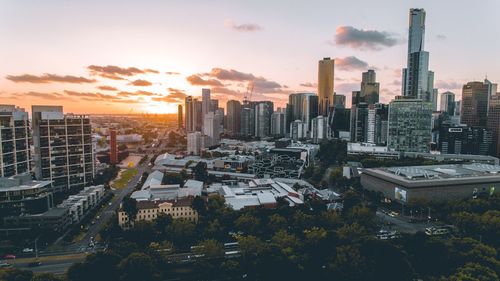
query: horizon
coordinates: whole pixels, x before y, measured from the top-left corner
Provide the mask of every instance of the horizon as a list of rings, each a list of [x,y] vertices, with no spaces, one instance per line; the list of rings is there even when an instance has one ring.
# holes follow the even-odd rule
[[[435,85],[439,92],[452,91],[460,99],[462,85],[470,81],[482,81],[486,75],[491,82],[500,81],[500,65],[490,62],[500,45],[500,40],[490,35],[500,28],[494,24],[494,11],[500,9],[500,2],[486,1],[479,7],[470,7],[466,1],[442,1],[438,3],[387,1],[393,5],[369,5],[367,1],[339,4],[322,1],[307,2],[293,1],[287,11],[279,10],[279,1],[265,4],[271,9],[263,11],[259,8],[266,2],[258,1],[248,3],[227,1],[176,3],[153,1],[114,6],[115,2],[77,1],[69,3],[56,0],[41,3],[0,1],[0,36],[8,39],[0,48],[0,57],[4,63],[0,67],[0,94],[3,104],[13,104],[30,111],[33,104],[62,104],[65,112],[92,114],[176,114],[178,104],[184,105],[185,96],[201,97],[201,88],[211,88],[213,99],[218,99],[222,108],[230,98],[241,101],[251,80],[255,87],[252,100],[271,100],[278,107],[284,107],[290,93],[305,92],[317,93],[317,63],[324,57],[335,59],[335,92],[346,96],[347,104],[350,105],[351,91],[359,90],[362,71],[374,69],[381,86],[381,102],[387,103],[401,92],[401,69],[405,67],[408,31],[408,12],[411,7],[423,8],[427,12],[425,42],[425,48],[430,54],[430,69],[436,74]],[[466,12],[473,13],[478,8],[483,15],[481,24],[460,17]],[[183,23],[185,12],[198,20]],[[476,53],[477,43],[488,39],[488,44],[482,44],[481,53]],[[106,13],[112,7],[113,15]],[[492,29],[479,28],[486,25]],[[312,11],[318,14],[310,17]]]

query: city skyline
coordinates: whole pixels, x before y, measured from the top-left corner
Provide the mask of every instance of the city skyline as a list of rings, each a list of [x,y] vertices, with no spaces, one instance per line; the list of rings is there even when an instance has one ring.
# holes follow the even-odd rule
[[[113,8],[113,15],[103,14],[114,1],[100,3],[91,1],[66,3],[59,1],[26,4],[21,2],[0,1],[0,35],[8,40],[0,48],[0,93],[3,103],[14,104],[29,110],[33,104],[62,104],[69,113],[176,113],[178,104],[184,104],[185,95],[201,97],[201,88],[211,88],[213,99],[219,99],[223,108],[229,99],[242,100],[250,80],[254,83],[253,101],[270,100],[278,107],[283,107],[292,92],[317,92],[317,61],[325,57],[336,59],[335,76],[335,93],[346,95],[349,104],[352,91],[358,91],[362,73],[371,68],[375,69],[380,85],[380,102],[387,103],[395,96],[401,94],[401,69],[406,66],[408,27],[408,9],[423,8],[427,11],[425,49],[430,55],[429,69],[435,70],[435,86],[441,92],[452,91],[460,101],[462,85],[470,81],[488,79],[496,83],[500,78],[500,66],[490,62],[500,44],[497,38],[490,36],[480,54],[476,53],[476,42],[485,36],[478,23],[466,20],[454,21],[455,16],[480,8],[484,19],[480,25],[498,29],[491,16],[500,4],[486,0],[481,7],[471,7],[464,1],[443,1],[436,3],[421,1],[410,1],[403,3],[388,1],[391,5],[356,5],[367,1],[339,4],[316,1],[312,3],[292,2],[291,9],[276,14],[259,10],[263,3],[255,0],[253,4],[236,4],[225,1],[217,1],[210,4],[177,3],[169,5],[151,0],[147,5],[132,4]],[[200,20],[180,25],[173,24],[188,11]],[[313,11],[318,12],[318,17],[297,17]],[[272,11],[279,8],[278,2],[266,3]],[[63,15],[60,22],[50,14]],[[380,13],[391,14],[387,18],[379,17]],[[364,17],[354,17],[352,13],[360,13]],[[320,17],[331,11],[330,18]],[[160,11],[167,12],[162,17]]]

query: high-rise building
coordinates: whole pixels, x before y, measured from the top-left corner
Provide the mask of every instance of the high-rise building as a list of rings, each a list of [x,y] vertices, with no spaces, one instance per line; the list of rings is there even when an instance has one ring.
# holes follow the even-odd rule
[[[388,106],[384,104],[380,103],[375,103],[377,104],[369,105],[368,113],[367,138],[367,142],[385,146],[387,144],[388,122]]]
[[[465,124],[455,125],[445,120],[441,125],[439,129],[439,133],[438,150],[444,154],[462,154],[485,155],[491,155],[493,138],[492,131],[486,128],[474,127],[469,127]]]
[[[247,137],[254,136],[255,132],[255,116],[254,103],[252,102],[248,102],[250,103],[247,103],[242,106],[240,122],[240,129],[241,135]]]
[[[334,104],[334,73],[335,61],[327,57],[322,60],[318,61],[318,115],[327,116],[329,115],[330,108],[332,108]]]
[[[362,102],[351,106],[351,121],[350,123],[351,127],[350,131],[351,135],[351,142],[368,142],[368,120],[369,106],[366,102]]]
[[[203,125],[203,116],[202,111],[203,103],[197,99],[194,99],[193,102],[193,130],[196,131],[202,131]]]
[[[388,147],[397,151],[404,152],[429,152],[429,147],[431,140],[432,103],[423,101],[419,99],[413,99],[405,97],[397,97],[389,104]]]
[[[403,80],[402,90],[403,96],[420,99],[426,102],[430,101],[433,89],[433,86],[429,86],[429,78],[434,78],[433,73],[429,74],[429,52],[424,51],[425,31],[425,20],[426,14],[424,9],[410,9],[409,18],[408,54],[407,61],[407,68],[403,69],[403,73],[402,82]]]
[[[92,131],[89,117],[85,115],[64,114],[62,106],[38,106],[34,105],[32,108],[32,120],[35,174],[38,180],[50,180],[55,191],[59,191],[67,189],[76,189],[81,188],[92,182],[95,174],[95,156],[92,138]]]
[[[371,104],[378,103],[379,101],[380,85],[376,80],[376,75],[375,71],[370,69],[366,72],[363,72],[362,75],[361,87],[360,96],[362,98],[362,102],[366,102],[369,106]]]
[[[283,109],[279,108],[274,112],[272,113],[271,118],[271,135],[275,137],[280,137],[285,136],[286,132],[287,131],[285,127],[286,125],[286,110],[281,110]]]
[[[290,112],[289,116],[287,119],[288,123],[289,123],[295,120],[301,120],[305,122],[307,127],[306,130],[309,130],[312,119],[318,116],[318,96],[313,93],[295,93],[289,95],[289,100],[288,104]]]
[[[211,111],[211,93],[210,89],[203,88],[202,91],[202,108],[201,113],[202,123],[205,115],[206,114]]]
[[[218,100],[212,99],[211,98],[210,103],[209,112],[214,112],[219,109],[219,104]]]
[[[331,115],[330,116],[330,120],[328,120],[328,123],[331,124],[331,128],[330,132],[332,137],[337,138],[346,139],[344,138],[350,139],[350,123],[351,109],[346,108],[342,107],[334,107]]]
[[[440,103],[440,110],[450,116],[456,115],[455,114],[455,94],[451,92],[448,91],[441,94]]]
[[[267,101],[261,101],[255,102],[254,111],[255,123],[254,121],[255,127],[255,136],[261,138],[270,137],[271,121],[271,116],[274,111],[274,106],[273,102]]]
[[[204,135],[208,136],[208,141],[207,145],[210,146],[218,145],[220,141],[220,115],[217,115],[213,112],[208,112],[204,117],[203,127],[203,131]]]
[[[479,81],[470,82],[464,85],[462,90],[461,113],[461,122],[471,127],[486,127],[487,125],[489,101],[492,95],[496,94],[496,87],[487,80],[486,79],[484,83]]]
[[[294,140],[299,140],[307,137],[306,127],[306,123],[301,120],[296,120],[292,122],[291,123],[290,134],[290,138]]]
[[[227,115],[226,120],[226,132],[228,135],[235,136],[239,134],[240,133],[241,121],[241,111],[242,107],[240,102],[236,100],[229,100],[226,105]]]
[[[337,107],[339,106],[344,107],[346,106],[346,97],[345,95],[335,94],[334,95],[334,106]]]
[[[500,156],[500,93],[496,93],[496,94],[492,96],[489,102],[489,108],[487,126],[492,132],[493,136],[493,150],[494,154],[498,157]]]
[[[185,99],[185,128],[186,132],[190,132],[195,131],[194,124],[194,100],[192,96],[187,96]]]
[[[208,146],[209,140],[208,136],[204,135],[201,132],[198,131],[194,132],[188,132],[187,135],[187,154],[190,155],[199,155],[201,154],[201,150],[209,146],[209,144]]]
[[[180,131],[183,127],[183,109],[182,105],[179,104],[178,107],[178,128]]]
[[[30,172],[31,168],[31,162],[30,147],[31,139],[28,115],[24,110],[13,105],[0,105],[0,177],[10,177],[19,174]]]
[[[328,129],[329,129],[327,117],[321,116],[321,115],[312,119],[311,138],[313,143],[319,143],[323,140],[328,138]]]
[[[110,164],[117,164],[118,162],[118,153],[117,138],[117,134],[116,130],[113,129],[109,131],[110,133]]]

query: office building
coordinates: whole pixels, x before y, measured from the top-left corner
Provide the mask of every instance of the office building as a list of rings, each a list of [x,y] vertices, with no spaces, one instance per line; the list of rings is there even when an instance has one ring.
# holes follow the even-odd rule
[[[271,118],[271,135],[274,137],[281,137],[285,136],[287,130],[286,129],[286,115],[285,111],[280,108],[278,108],[278,110],[272,113]]]
[[[182,105],[179,104],[178,107],[178,130],[181,130],[183,127],[183,109]]]
[[[307,137],[307,132],[306,127],[307,127],[306,123],[301,120],[296,120],[292,122],[290,126],[290,138],[294,140],[299,140],[303,139]]]
[[[210,141],[209,137],[205,135],[198,131],[194,131],[196,132],[188,132],[187,135],[187,154],[190,155],[200,155],[202,150],[209,146]]]
[[[339,106],[344,107],[346,106],[346,97],[345,95],[335,94],[334,95],[334,106],[337,107]]]
[[[352,105],[351,110],[351,119],[350,124],[351,142],[368,142],[368,120],[369,106],[366,102],[362,102],[357,104]]]
[[[8,177],[19,174],[25,173],[31,171],[31,157],[30,148],[31,138],[28,114],[25,110],[12,105],[0,105],[0,177]]]
[[[403,97],[397,97],[389,104],[388,131],[388,148],[401,152],[428,152],[431,138],[432,103],[423,101],[419,99],[414,99]]]
[[[245,137],[249,137],[254,136],[255,132],[255,116],[254,103],[252,102],[248,102],[250,103],[247,103],[242,106],[240,122],[240,129],[241,135]]]
[[[471,127],[487,127],[489,100],[492,95],[493,87],[489,81],[486,79],[484,83],[479,81],[469,82],[463,86],[462,90],[461,113],[461,123],[465,124]],[[496,95],[496,88],[494,93]]]
[[[334,104],[334,73],[335,61],[327,57],[322,60],[318,61],[318,115],[328,116],[330,111]]]
[[[388,106],[384,104],[378,103],[374,104],[369,106],[368,110],[368,114],[367,121],[368,121],[367,128],[367,142],[379,145],[387,145],[388,123]]]
[[[220,116],[217,115],[213,112],[208,112],[208,113],[204,115],[203,130],[204,135],[208,136],[208,141],[207,146],[214,146],[219,144],[220,140]]]
[[[203,88],[202,91],[202,106],[201,115],[202,123],[205,115],[206,114],[211,111],[211,94],[210,89]]]
[[[487,125],[488,129],[492,131],[493,137],[493,151],[496,156],[500,156],[500,93],[496,93],[496,94],[492,96],[489,102],[489,108]]]
[[[469,198],[482,193],[489,194],[500,187],[500,166],[477,163],[472,164],[444,165],[414,166],[364,169],[361,175],[361,183],[363,187],[369,190],[382,193],[385,197],[404,204],[417,201],[442,201]]]
[[[337,138],[350,140],[350,123],[351,109],[340,107],[334,107],[332,113],[328,122],[331,124],[331,129],[330,133],[333,138]]]
[[[187,96],[185,99],[185,123],[184,127],[186,131],[186,132],[190,132],[195,131],[194,128],[194,100],[192,96]]]
[[[95,174],[95,156],[92,138],[92,131],[89,116],[83,115],[64,114],[62,106],[38,106],[34,105],[32,108],[32,125],[33,135],[35,176],[40,180],[47,180],[52,181],[52,185],[55,191],[60,191],[68,189],[79,189],[92,182]]]
[[[242,106],[240,102],[236,100],[229,100],[226,105],[227,114],[226,121],[226,134],[230,135],[231,136],[235,136],[239,134],[240,133],[241,123],[241,114]]]
[[[360,95],[362,102],[366,102],[369,105],[374,104],[379,102],[380,86],[380,85],[376,80],[376,75],[375,71],[370,69],[366,72],[362,72],[362,77]]]
[[[491,155],[492,151],[493,135],[491,130],[479,127],[469,127],[465,124],[455,125],[448,121],[444,121],[439,127],[439,133],[438,150],[444,154],[461,154],[484,155]]]
[[[319,143],[323,140],[327,139],[329,135],[328,132],[329,128],[328,123],[328,118],[327,118],[323,116],[316,116],[318,117],[312,119],[312,126],[310,135],[313,143]]]
[[[197,131],[202,131],[203,125],[203,116],[202,111],[203,103],[197,99],[194,99],[193,104],[193,122],[194,130]]]
[[[451,92],[448,91],[441,94],[440,105],[440,110],[450,116],[456,115],[455,114],[455,94]]]
[[[109,131],[110,133],[110,164],[112,164],[113,165],[118,163],[118,151],[117,138],[117,134],[116,130],[113,129]]]
[[[425,33],[425,21],[426,13],[424,9],[410,9],[409,18],[408,54],[407,61],[407,68],[403,69],[402,86],[402,91],[403,95],[415,99],[420,99],[426,102],[431,101],[431,97],[433,89],[429,82],[429,77],[433,80],[434,74],[429,72],[428,66],[429,64],[429,52],[424,51]]]
[[[274,110],[274,104],[269,101],[260,101],[255,103],[254,109],[255,115],[254,113],[255,119],[255,137],[264,138],[270,136],[271,122],[271,116]]]
[[[290,95],[288,104],[290,112],[288,119],[290,124],[293,120],[301,120],[305,122],[307,127],[306,129],[308,132],[311,125],[311,120],[317,116],[318,116],[318,96],[313,93],[295,93]]]

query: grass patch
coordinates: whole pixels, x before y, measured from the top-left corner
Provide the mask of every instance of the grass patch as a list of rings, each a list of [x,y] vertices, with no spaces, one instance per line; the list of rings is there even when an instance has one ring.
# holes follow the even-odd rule
[[[128,169],[121,172],[120,171],[119,178],[117,179],[112,183],[112,187],[116,189],[120,189],[125,187],[132,179],[138,172],[138,169]]]

